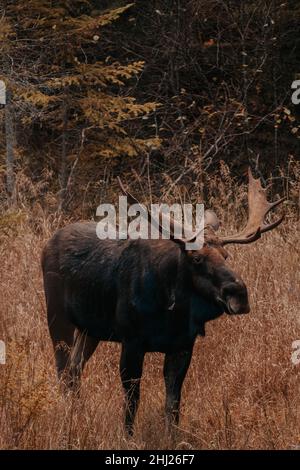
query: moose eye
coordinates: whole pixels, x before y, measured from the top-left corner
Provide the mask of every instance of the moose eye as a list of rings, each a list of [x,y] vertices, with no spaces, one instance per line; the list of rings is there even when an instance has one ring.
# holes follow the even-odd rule
[[[198,256],[194,256],[193,259],[193,263],[197,265],[201,264],[203,261],[203,257],[200,255],[196,255]]]

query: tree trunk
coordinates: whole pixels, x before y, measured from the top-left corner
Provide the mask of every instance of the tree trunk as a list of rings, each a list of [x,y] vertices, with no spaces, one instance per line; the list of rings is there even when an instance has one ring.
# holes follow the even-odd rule
[[[7,91],[6,97],[5,116],[5,123],[6,145],[6,186],[8,197],[12,203],[15,198],[15,186],[14,163],[14,154],[15,134],[13,114],[12,96],[10,91]]]
[[[61,158],[59,178],[60,186],[60,195],[59,210],[63,210],[65,201],[66,194],[67,176],[67,144],[66,140],[67,136],[66,137],[67,129],[67,104],[65,103],[62,111],[63,115],[62,117],[63,121],[62,139]]]

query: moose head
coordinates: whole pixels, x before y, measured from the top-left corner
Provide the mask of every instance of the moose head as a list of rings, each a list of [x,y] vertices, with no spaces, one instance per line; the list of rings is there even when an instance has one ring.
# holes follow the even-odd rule
[[[189,271],[193,290],[202,298],[217,306],[228,314],[241,314],[250,312],[247,288],[240,276],[232,270],[226,261],[228,253],[224,246],[231,244],[251,244],[260,238],[262,234],[275,228],[283,221],[284,215],[271,223],[266,223],[266,216],[272,209],[281,204],[284,198],[271,203],[267,201],[266,193],[267,189],[263,188],[259,179],[254,178],[249,167],[248,174],[249,178],[248,191],[248,219],[244,228],[237,234],[226,236],[220,236],[217,232],[221,223],[213,210],[205,210],[204,227],[204,244],[200,250],[186,250],[186,244],[193,242],[199,237],[199,232],[189,238],[175,238],[175,221],[170,219],[170,239],[175,244],[180,247],[182,262]],[[124,187],[119,178],[119,183],[123,192],[132,204],[138,202]],[[163,234],[163,228],[160,223],[160,230]]]

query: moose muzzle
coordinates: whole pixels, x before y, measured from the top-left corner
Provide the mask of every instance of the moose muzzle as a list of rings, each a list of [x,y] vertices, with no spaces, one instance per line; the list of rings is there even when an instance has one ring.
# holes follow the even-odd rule
[[[237,280],[236,282],[232,282],[225,285],[222,289],[221,297],[218,299],[223,305],[226,313],[234,315],[239,314],[245,314],[250,312],[250,307],[249,305],[247,289],[245,285],[242,280]]]

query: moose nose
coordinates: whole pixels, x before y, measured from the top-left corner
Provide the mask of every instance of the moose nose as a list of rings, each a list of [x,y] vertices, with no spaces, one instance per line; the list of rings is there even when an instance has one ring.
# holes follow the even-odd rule
[[[250,307],[248,303],[243,309],[243,312],[241,313],[246,313],[244,314],[250,313]]]
[[[234,281],[228,282],[223,286],[221,293],[221,298],[223,299],[223,303],[226,305],[226,309],[227,313],[235,315],[238,314],[245,314],[250,312],[250,308],[249,303],[247,289],[245,283],[241,279],[236,277]]]
[[[248,302],[246,303],[242,303],[238,301],[234,298],[229,298],[227,301],[227,305],[228,309],[231,314],[246,314],[250,312],[250,307]]]

